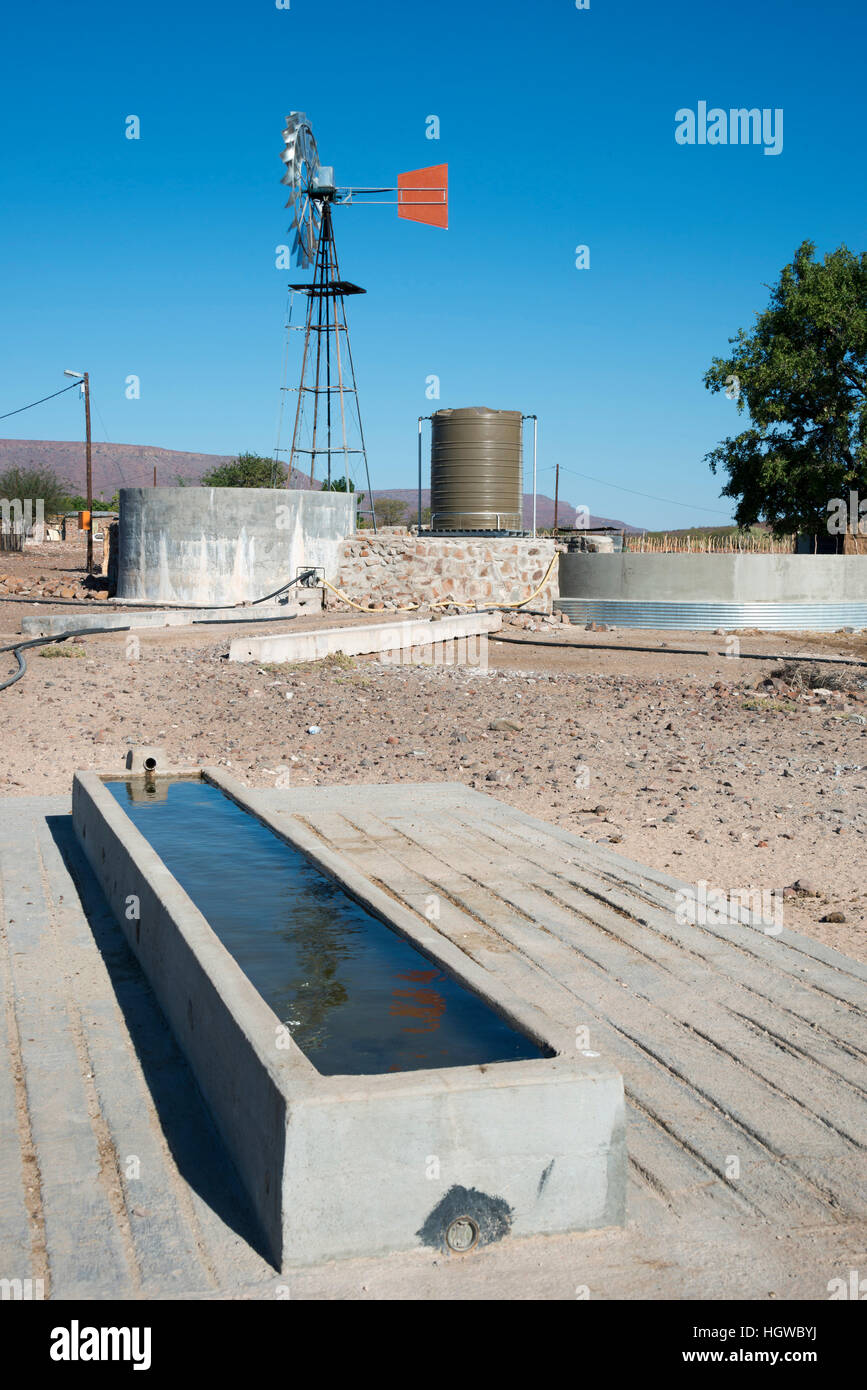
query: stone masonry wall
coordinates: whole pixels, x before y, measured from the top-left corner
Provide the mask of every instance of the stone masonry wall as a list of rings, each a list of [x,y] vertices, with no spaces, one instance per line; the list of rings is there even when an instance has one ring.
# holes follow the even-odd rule
[[[336,585],[358,604],[388,609],[419,602],[424,606],[449,598],[481,606],[522,601],[540,584],[557,549],[551,539],[414,536],[401,529],[388,529],[369,536],[361,533],[344,542]],[[550,580],[529,607],[549,610],[559,593],[556,566]],[[330,592],[327,597],[327,607],[341,608],[345,606]]]

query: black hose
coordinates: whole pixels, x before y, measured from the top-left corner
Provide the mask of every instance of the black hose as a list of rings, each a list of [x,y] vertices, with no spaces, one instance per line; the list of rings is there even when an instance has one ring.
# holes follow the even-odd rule
[[[701,649],[687,649],[658,646],[654,647],[594,643],[551,641],[505,637],[492,633],[487,635],[490,641],[527,646],[564,648],[575,651],[588,650],[602,650],[616,652],[633,652],[659,655],[728,656],[728,652],[713,652]],[[764,653],[739,652],[737,659],[750,659],[764,661],[792,662],[798,661],[837,665],[867,666],[867,662],[856,658]]]
[[[236,626],[241,622],[243,626],[258,624],[278,623],[297,620],[298,615],[293,613],[285,616],[275,615],[267,617],[236,619],[232,618],[210,619],[193,619],[191,625],[232,625]]]
[[[0,655],[11,651],[15,656],[19,667],[14,675],[0,684],[0,693],[14,684],[25,674],[27,668],[26,661],[22,654],[24,650],[47,644],[64,641],[73,636],[94,635],[131,631],[130,624],[118,627],[83,629],[72,629],[62,633],[47,637],[41,637],[14,644],[0,649]],[[315,569],[307,569],[272,593],[254,601],[254,605],[275,597],[287,590],[297,583],[304,581],[315,575]],[[206,605],[209,611],[213,609],[221,610],[234,609],[240,605]],[[231,619],[222,620],[193,620],[200,622],[229,623]],[[263,622],[276,619],[256,619]]]
[[[18,665],[18,670],[14,675],[0,684],[0,691],[7,689],[19,680],[25,673],[27,669],[26,661],[22,654],[23,651],[35,647],[67,640],[68,638],[82,635],[80,630],[76,629],[52,636],[35,638],[8,646],[0,648],[0,654],[11,652],[15,655]],[[129,626],[119,627],[91,629],[88,635],[130,631]]]
[[[80,599],[66,600],[57,598],[22,597],[4,594],[0,598],[0,603],[19,603],[39,605],[47,605],[81,607],[92,607],[94,600]]]
[[[315,569],[309,569],[302,572],[272,593],[253,601],[252,606],[265,602],[272,598],[276,597],[287,590],[295,584],[306,580],[315,575]],[[229,607],[232,605],[225,605],[222,607]]]
[[[239,609],[257,605],[277,596],[296,584],[304,581],[315,575],[315,569],[307,569],[272,593],[250,602],[245,601],[232,604],[214,605],[189,603],[189,604],[168,604],[155,602],[147,605],[148,609],[171,611],[181,608],[199,609],[203,611],[221,611]],[[25,597],[0,594],[0,603],[15,602],[27,604],[84,607],[92,608],[94,600],[82,599],[67,600],[52,598]],[[130,608],[134,611],[145,605],[121,601],[113,605],[113,612],[119,607]]]

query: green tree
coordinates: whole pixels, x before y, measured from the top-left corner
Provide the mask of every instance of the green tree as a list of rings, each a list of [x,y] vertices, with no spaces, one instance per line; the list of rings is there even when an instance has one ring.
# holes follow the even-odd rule
[[[30,468],[11,467],[0,473],[0,499],[29,499],[33,502],[42,499],[45,516],[66,510],[70,483],[59,478],[51,468],[38,466]]]
[[[321,490],[329,490],[337,492],[347,492],[347,479],[344,477],[333,481],[329,484],[324,482]],[[348,488],[349,492],[355,492],[355,483],[348,479]]]
[[[725,392],[751,418],[751,427],[721,443],[705,457],[713,472],[723,469],[729,478],[721,494],[737,500],[736,520],[743,528],[763,520],[775,533],[824,531],[832,498],[847,498],[850,489],[867,494],[867,254],[855,255],[844,245],[817,261],[814,242],[804,241],[772,290],[768,308],[757,316],[753,331],[738,330],[729,357],[715,359],[703,379],[708,390]]]
[[[94,512],[103,511],[117,511],[119,507],[119,493],[117,490],[110,499],[106,500],[102,494],[93,496],[93,508]],[[63,506],[58,510],[67,511],[79,511],[87,509],[87,499],[83,494],[65,496]]]
[[[404,500],[390,497],[376,497],[375,502],[375,507],[377,523],[384,526],[396,526],[404,523],[407,504]]]
[[[288,470],[282,462],[248,452],[240,454],[229,463],[216,468],[201,478],[201,486],[208,487],[265,488],[281,487],[285,485]]]

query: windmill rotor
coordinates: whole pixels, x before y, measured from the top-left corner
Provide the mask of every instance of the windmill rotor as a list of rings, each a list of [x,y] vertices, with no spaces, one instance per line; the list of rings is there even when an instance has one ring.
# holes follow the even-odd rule
[[[286,206],[292,209],[291,229],[294,234],[292,253],[298,266],[305,268],[313,263],[321,229],[322,208],[318,182],[320,171],[318,151],[311,127],[304,112],[293,112],[288,116],[283,135],[285,148],[281,153],[281,158],[287,167],[281,181],[291,190]]]

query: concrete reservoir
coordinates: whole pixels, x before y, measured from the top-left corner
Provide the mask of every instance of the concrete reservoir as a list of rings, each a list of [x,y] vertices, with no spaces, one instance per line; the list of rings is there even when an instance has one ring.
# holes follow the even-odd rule
[[[636,553],[598,554],[562,553],[559,564],[559,597],[554,606],[575,621],[598,620],[618,626],[694,630],[753,628],[768,630],[836,630],[844,626],[867,627],[867,556],[774,554],[648,554]]]
[[[268,595],[295,576],[300,568],[319,567],[331,582],[335,581],[343,541],[355,531],[355,500],[353,494],[303,490],[242,488],[161,487],[120,489],[117,599],[132,602],[213,605],[252,602]]]

